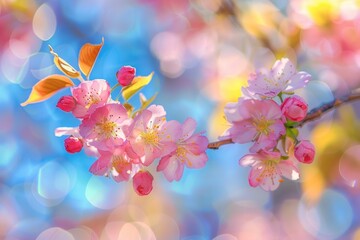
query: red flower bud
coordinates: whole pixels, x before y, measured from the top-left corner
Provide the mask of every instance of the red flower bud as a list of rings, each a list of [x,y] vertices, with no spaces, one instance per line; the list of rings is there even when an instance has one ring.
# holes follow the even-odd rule
[[[130,66],[123,66],[116,74],[117,79],[119,84],[122,86],[126,86],[130,85],[135,76],[136,72],[136,69]]]
[[[298,122],[303,120],[306,117],[308,109],[308,106],[304,99],[298,96],[294,96],[292,97],[286,98],[284,102],[282,103],[281,108],[282,112],[286,118],[292,121]]]
[[[83,146],[83,144],[82,140],[76,137],[72,136],[69,137],[64,140],[64,142],[65,148],[67,152],[72,153],[80,152]]]
[[[133,187],[136,193],[141,196],[146,195],[147,195],[151,192],[153,188],[152,184],[153,180],[153,176],[147,171],[140,171],[136,173],[133,178]]]
[[[310,141],[306,140],[301,140],[295,147],[295,149],[294,154],[297,160],[300,162],[308,164],[312,163],[314,159],[315,153],[315,148],[313,144]]]
[[[71,96],[64,96],[60,98],[56,106],[62,110],[66,112],[70,112],[75,108],[76,104],[76,100]]]

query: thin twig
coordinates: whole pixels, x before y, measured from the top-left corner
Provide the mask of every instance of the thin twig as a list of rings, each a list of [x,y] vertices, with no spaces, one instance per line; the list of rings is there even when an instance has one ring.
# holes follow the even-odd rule
[[[305,119],[298,123],[298,125],[294,127],[300,127],[304,125],[304,124],[308,122],[313,121],[319,118],[324,114],[346,103],[358,100],[360,100],[360,95],[359,93],[355,93],[353,94],[352,94],[347,97],[340,99],[336,99],[333,101],[329,103],[323,105],[310,111],[305,118]],[[231,144],[234,142],[230,139],[227,139],[223,140],[212,142],[208,144],[208,149],[214,149],[214,150],[218,149],[223,145]]]

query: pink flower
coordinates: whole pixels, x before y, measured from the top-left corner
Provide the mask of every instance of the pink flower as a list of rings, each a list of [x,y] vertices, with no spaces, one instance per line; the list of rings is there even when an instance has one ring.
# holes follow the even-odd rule
[[[109,101],[110,95],[110,87],[106,80],[98,79],[97,80],[85,81],[78,86],[71,89],[73,96],[77,103],[76,107],[75,107],[72,112],[76,118],[83,118],[88,117],[91,112],[90,109],[94,110],[96,106],[101,106],[105,104]]]
[[[285,117],[290,120],[292,121],[299,122],[303,120],[306,117],[308,109],[308,106],[304,99],[298,96],[294,96],[285,99],[281,106],[281,110]]]
[[[175,127],[180,129],[180,134],[175,141],[177,146],[176,150],[162,158],[161,159],[157,167],[157,171],[162,171],[169,182],[174,180],[179,181],[182,176],[185,165],[190,168],[199,168],[204,167],[208,159],[208,158],[205,152],[207,148],[208,143],[208,139],[200,134],[194,134],[196,126],[196,121],[190,118],[187,118],[182,126],[178,123],[179,126]]]
[[[294,154],[296,158],[299,162],[309,164],[313,162],[315,154],[315,148],[313,144],[309,141],[307,140],[302,140],[295,146],[295,150]]]
[[[176,145],[174,141],[180,130],[177,124],[173,123],[175,121],[167,122],[165,117],[166,113],[162,106],[152,105],[147,109],[138,114],[135,118],[133,124],[129,128],[127,132],[127,136],[134,151],[137,155],[141,157],[141,161],[145,166],[149,166],[155,159],[166,155],[170,153],[176,149]]]
[[[116,74],[117,79],[119,84],[122,86],[126,86],[130,85],[135,76],[136,72],[136,69],[130,66],[123,66]]]
[[[135,161],[130,157],[127,151],[126,144],[118,147],[114,147],[113,149],[105,151],[99,150],[100,156],[92,165],[89,170],[89,171],[95,175],[104,176],[109,176],[113,178],[117,182],[128,181],[137,169],[137,165],[132,163]]]
[[[64,140],[64,142],[65,148],[67,152],[72,153],[80,152],[81,151],[83,147],[83,143],[82,140],[76,137],[72,136],[69,137]]]
[[[70,112],[75,108],[76,104],[76,100],[71,96],[64,96],[60,98],[56,106],[57,107],[66,112]]]
[[[248,87],[243,87],[242,91],[244,95],[250,98],[272,98],[276,96],[281,92],[292,92],[296,89],[304,87],[308,82],[311,78],[311,75],[305,72],[297,72],[294,65],[290,60],[286,58],[282,58],[281,60],[277,60],[270,71],[266,70],[260,71],[258,70],[254,73],[250,74],[250,77],[248,81]]]
[[[153,187],[152,185],[153,181],[153,176],[147,171],[143,171],[141,170],[135,174],[133,178],[133,187],[136,193],[141,196],[146,195],[147,195],[152,191]]]
[[[282,160],[279,152],[261,151],[254,154],[250,154],[246,155],[240,159],[239,164],[243,166],[251,166],[252,168],[248,178],[250,186],[255,187],[259,186],[266,191],[272,191],[278,188],[279,184],[283,181],[282,176],[291,180],[295,180],[299,179],[299,172],[293,161],[289,160]]]
[[[110,104],[107,104],[101,107],[96,108],[92,114],[87,118],[83,120],[79,128],[81,136],[86,139],[91,140],[91,144],[99,149],[104,150],[110,149],[114,146],[119,146],[125,141],[125,136],[123,130],[124,126],[130,125],[132,119],[128,117],[127,110],[121,104],[114,103]]]
[[[259,100],[239,98],[238,103],[228,103],[224,109],[226,118],[232,125],[221,138],[225,139],[230,137],[234,143],[241,143],[254,142],[254,145],[250,149],[251,152],[256,152],[263,148],[268,150],[276,146],[278,138],[285,133],[285,128],[283,123],[281,110],[278,104],[272,100]]]

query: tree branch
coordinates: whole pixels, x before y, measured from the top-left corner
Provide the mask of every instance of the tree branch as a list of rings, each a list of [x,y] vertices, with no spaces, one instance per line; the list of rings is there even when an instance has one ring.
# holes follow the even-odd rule
[[[339,99],[335,99],[335,100],[329,103],[323,105],[310,111],[305,118],[305,119],[298,123],[298,125],[294,127],[301,127],[306,123],[312,121],[313,121],[319,118],[324,114],[346,103],[358,100],[360,100],[360,93],[355,93],[343,98]],[[223,145],[225,145],[235,143],[230,139],[227,139],[223,140],[212,142],[208,144],[208,149],[214,149],[214,150],[218,149]]]

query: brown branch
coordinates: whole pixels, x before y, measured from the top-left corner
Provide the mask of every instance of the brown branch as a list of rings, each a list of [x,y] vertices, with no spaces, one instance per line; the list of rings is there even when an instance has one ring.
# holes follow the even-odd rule
[[[295,127],[300,127],[304,125],[304,124],[308,122],[313,121],[319,118],[324,114],[346,103],[358,100],[360,100],[360,95],[359,93],[355,93],[353,94],[352,94],[347,97],[340,99],[336,99],[333,101],[329,103],[323,105],[310,111],[305,118],[305,119],[298,123],[299,124]],[[208,145],[208,149],[218,149],[223,145],[231,144],[234,143],[231,139],[224,139],[226,140],[221,140],[209,143]]]

